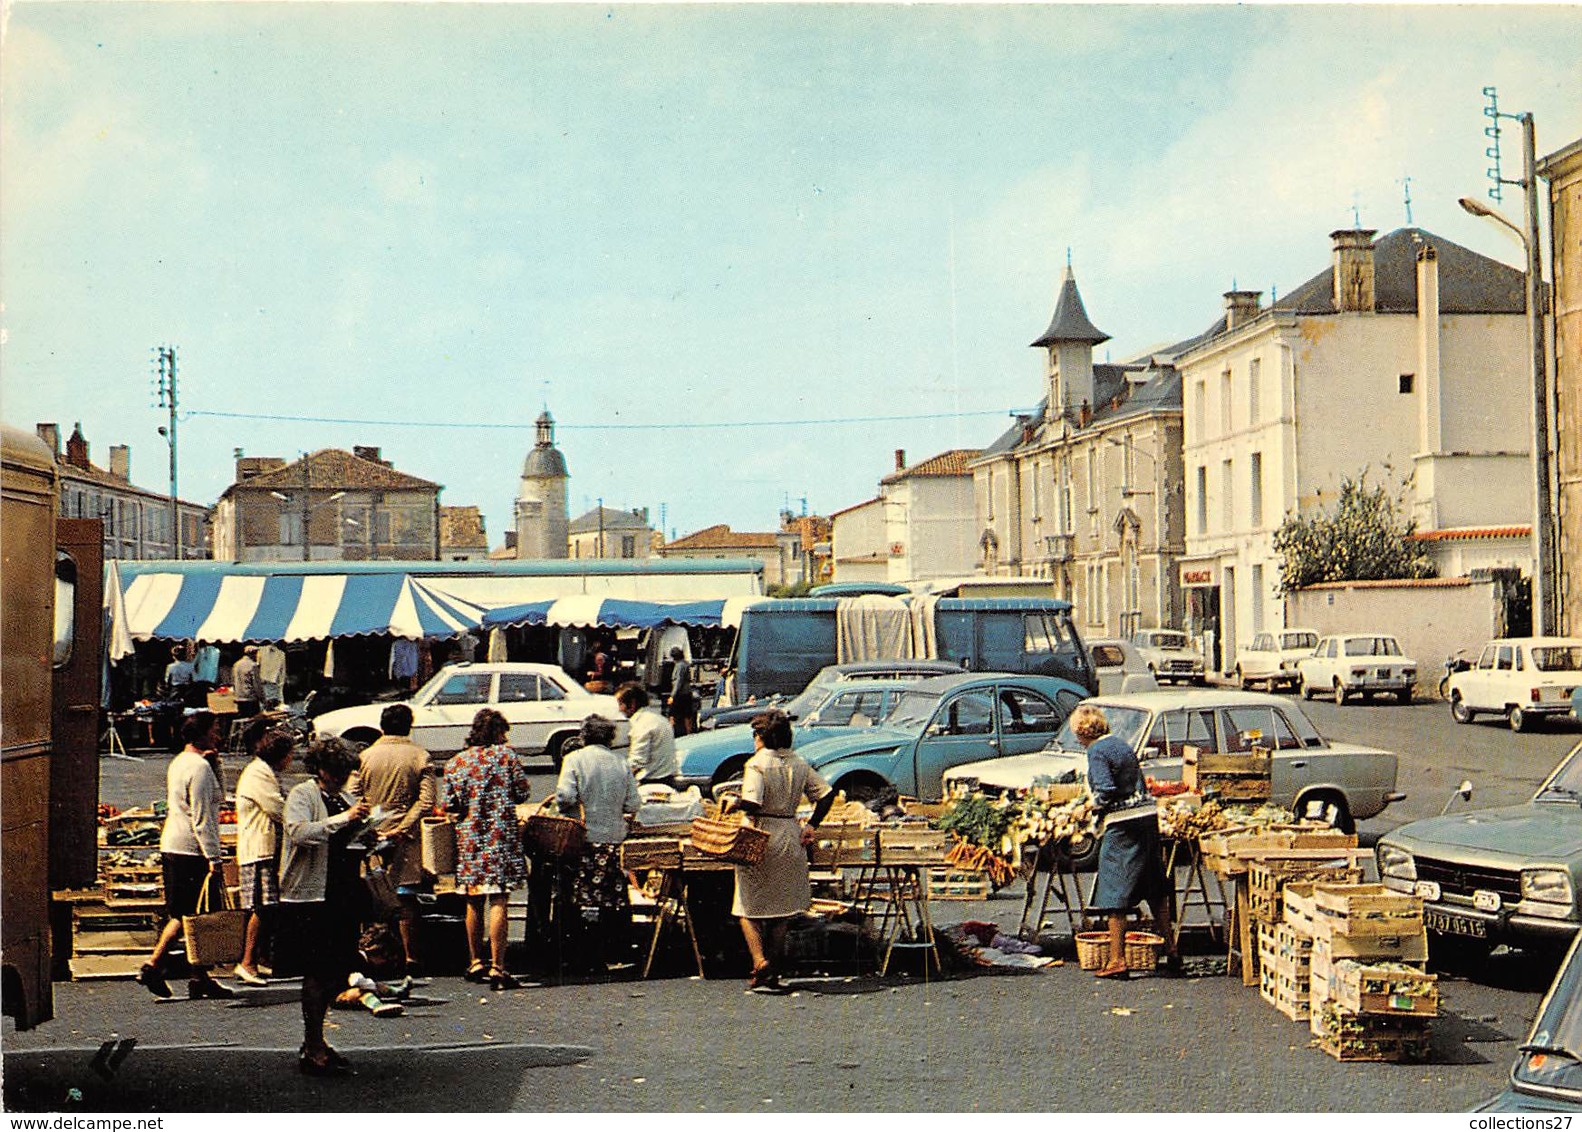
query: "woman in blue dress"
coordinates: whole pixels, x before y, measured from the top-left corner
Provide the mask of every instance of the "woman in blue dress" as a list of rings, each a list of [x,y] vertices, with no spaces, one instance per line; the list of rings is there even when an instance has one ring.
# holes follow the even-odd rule
[[[1146,901],[1155,921],[1156,933],[1170,941],[1170,904],[1173,894],[1161,860],[1156,809],[1151,805],[1141,767],[1130,745],[1111,733],[1106,718],[1098,708],[1084,703],[1073,710],[1070,725],[1087,750],[1089,790],[1106,817],[1090,911],[1108,916],[1109,960],[1094,973],[1101,978],[1126,978],[1125,937],[1127,914],[1139,904]],[[1173,968],[1176,960],[1172,952],[1169,962]]]

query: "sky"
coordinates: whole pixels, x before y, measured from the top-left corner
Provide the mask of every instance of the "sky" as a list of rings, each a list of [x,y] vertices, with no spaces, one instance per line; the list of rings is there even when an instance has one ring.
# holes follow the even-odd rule
[[[173,344],[178,354],[180,495],[211,504],[234,478],[234,455],[295,457],[304,450],[374,444],[399,470],[443,484],[441,503],[482,507],[492,545],[501,545],[537,414],[549,407],[570,471],[569,508],[647,507],[669,537],[724,522],[739,530],[772,530],[782,508],[826,514],[872,497],[900,448],[913,463],[952,447],[983,448],[1043,395],[1039,350],[1069,254],[1090,318],[1113,339],[1099,350],[1117,362],[1206,329],[1233,287],[1285,293],[1328,266],[1330,231],[1359,222],[1382,233],[1412,223],[1514,265],[1522,256],[1510,233],[1455,206],[1488,190],[1483,87],[1496,86],[1500,110],[1535,114],[1540,157],[1582,136],[1582,7],[644,5],[20,2],[8,5],[0,48],[0,417],[14,426],[79,422],[101,467],[112,444],[131,445],[133,482],[167,491],[166,413],[151,398],[154,347]],[[1505,122],[1504,175],[1520,176],[1520,130]],[[1520,220],[1521,191],[1506,187],[1502,209]]]

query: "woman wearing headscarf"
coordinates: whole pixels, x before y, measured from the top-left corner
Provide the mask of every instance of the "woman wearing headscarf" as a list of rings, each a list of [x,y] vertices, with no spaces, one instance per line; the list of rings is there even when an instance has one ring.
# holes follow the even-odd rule
[[[792,748],[791,720],[784,712],[772,709],[752,718],[755,752],[746,765],[739,807],[754,826],[770,835],[763,861],[753,866],[737,865],[733,914],[739,917],[753,965],[748,989],[761,993],[781,992],[776,966],[781,960],[788,918],[807,910],[811,902],[811,889],[805,845],[830,808],[835,795],[823,778]],[[806,829],[795,814],[803,799],[815,805]]]
[[[1089,791],[1106,815],[1090,912],[1108,915],[1109,961],[1094,972],[1097,977],[1124,979],[1130,976],[1125,958],[1125,928],[1129,911],[1146,901],[1154,917],[1158,934],[1168,941],[1171,937],[1169,903],[1172,896],[1161,859],[1156,812],[1140,803],[1149,800],[1142,771],[1131,745],[1112,733],[1103,712],[1091,704],[1081,704],[1071,713],[1070,726],[1087,751]],[[1137,815],[1127,820],[1117,820],[1127,807],[1136,807]]]
[[[508,744],[510,727],[501,712],[483,707],[474,717],[466,748],[448,760],[444,776],[448,806],[457,816],[456,884],[467,900],[466,915],[470,965],[465,977],[471,982],[488,982],[494,990],[512,989],[522,985],[504,967],[508,928],[507,907],[510,892],[527,884],[527,868],[514,807],[529,798],[530,782],[514,750]],[[484,958],[486,925],[488,961]]]

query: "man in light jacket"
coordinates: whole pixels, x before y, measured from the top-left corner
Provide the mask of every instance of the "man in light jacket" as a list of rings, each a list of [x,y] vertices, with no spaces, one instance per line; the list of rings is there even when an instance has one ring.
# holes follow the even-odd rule
[[[431,814],[436,800],[436,787],[429,753],[410,739],[414,713],[405,703],[387,705],[381,715],[382,736],[361,752],[359,767],[348,786],[349,792],[392,815],[379,826],[379,833],[391,843],[382,863],[402,902],[402,913],[398,925],[407,973],[418,973],[419,964],[416,941],[416,898],[422,882],[421,819]]]
[[[279,905],[279,860],[285,799],[278,778],[291,764],[294,742],[290,733],[255,718],[244,731],[244,744],[254,758],[243,770],[236,786],[240,907],[249,912],[243,956],[232,972],[244,984],[259,986],[267,984],[256,968],[256,953],[263,918]]]
[[[214,714],[202,710],[187,717],[181,732],[186,745],[167,767],[167,812],[160,843],[167,920],[149,958],[139,972],[138,981],[157,997],[167,998],[172,995],[161,966],[182,929],[182,917],[195,913],[206,890],[209,896],[208,907],[217,911],[224,907],[224,883],[218,815],[223,796],[221,784],[207,758],[221,747],[220,723]],[[206,967],[194,966],[188,986],[189,998],[233,998],[234,992],[213,980]]]
[[[619,710],[630,720],[627,764],[638,784],[657,783],[674,788],[679,769],[673,728],[670,722],[652,706],[647,692],[637,683],[629,683],[621,687],[616,697]]]

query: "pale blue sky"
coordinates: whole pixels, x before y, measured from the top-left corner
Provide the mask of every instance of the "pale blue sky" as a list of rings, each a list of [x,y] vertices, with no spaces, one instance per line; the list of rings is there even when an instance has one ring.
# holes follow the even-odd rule
[[[1481,86],[1497,84],[1502,108],[1536,112],[1540,154],[1582,135],[1582,11],[1575,8],[988,7],[22,3],[10,6],[4,40],[0,260],[5,332],[0,412],[13,425],[80,420],[101,465],[111,444],[131,444],[135,481],[163,492],[167,457],[149,395],[151,347],[177,344],[183,393],[181,495],[210,503],[232,479],[232,451],[294,457],[300,448],[378,444],[400,469],[445,484],[444,503],[481,505],[499,545],[534,418],[548,399],[572,473],[571,507],[647,505],[681,535],[714,522],[768,530],[786,499],[824,514],[870,497],[900,447],[915,461],[949,447],[982,447],[1042,394],[1038,354],[1026,347],[1046,326],[1069,245],[1088,310],[1117,359],[1205,328],[1230,286],[1290,290],[1328,263],[1328,231],[1360,219],[1383,232],[1405,223],[1400,177],[1410,176],[1415,224],[1515,264],[1520,252],[1499,229],[1461,214],[1454,198],[1486,190]],[[605,426],[928,415],[928,420],[656,431]],[[434,422],[431,426],[251,421],[219,412]],[[1506,134],[1507,176],[1519,167],[1518,133]]]

